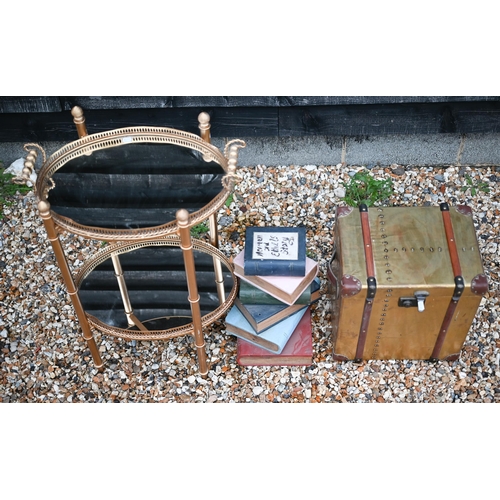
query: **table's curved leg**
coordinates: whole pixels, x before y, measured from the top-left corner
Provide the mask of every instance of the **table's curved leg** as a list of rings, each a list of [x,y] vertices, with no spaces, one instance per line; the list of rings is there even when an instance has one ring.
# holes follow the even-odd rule
[[[198,292],[194,259],[189,224],[189,215],[188,211],[184,209],[177,210],[176,216],[179,229],[180,245],[183,255],[188,287],[188,299],[190,303],[192,318],[194,339],[198,357],[200,374],[205,377],[208,373],[207,359],[205,348],[205,342],[203,334],[200,307],[200,298]]]
[[[139,319],[135,316],[130,300],[124,276],[123,271],[119,258],[117,254],[112,254],[111,258],[113,265],[115,275],[119,288],[121,296],[128,325],[131,326],[136,326],[142,331],[148,331],[148,330]]]
[[[225,293],[224,280],[222,270],[222,266],[220,261],[217,257],[213,257],[215,280],[220,305],[223,304],[225,300]],[[217,225],[217,219],[216,214],[212,214],[209,218],[209,228],[210,244],[218,249],[219,247]]]
[[[53,220],[50,211],[50,203],[41,200],[38,204],[38,208],[46,230],[48,238],[52,245],[53,250],[74,308],[78,318],[83,333],[83,337],[86,341],[92,356],[96,368],[102,369],[103,363],[89,324],[82,305],[64,252]]]

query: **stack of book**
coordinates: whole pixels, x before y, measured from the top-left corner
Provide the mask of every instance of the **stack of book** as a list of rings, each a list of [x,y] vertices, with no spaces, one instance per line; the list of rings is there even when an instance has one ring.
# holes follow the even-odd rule
[[[233,259],[234,273],[240,280],[239,294],[225,319],[227,333],[237,336],[237,362],[241,365],[279,365],[284,366],[312,364],[312,335],[310,305],[319,299],[320,282],[317,277],[318,267],[317,262],[306,256],[305,228],[265,227],[251,227],[246,230],[244,249]]]

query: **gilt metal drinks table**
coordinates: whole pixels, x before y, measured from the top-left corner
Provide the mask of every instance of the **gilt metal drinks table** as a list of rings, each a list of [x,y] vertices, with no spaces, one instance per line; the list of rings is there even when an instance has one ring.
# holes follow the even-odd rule
[[[184,335],[193,335],[200,373],[206,375],[208,370],[203,329],[223,315],[231,307],[237,292],[237,281],[230,262],[218,247],[217,212],[224,204],[235,185],[238,150],[246,144],[239,140],[228,142],[223,152],[210,143],[209,116],[203,112],[199,117],[200,136],[188,132],[162,127],[128,127],[88,135],[81,108],[72,108],[79,139],[64,146],[45,160],[38,174],[36,185],[39,211],[95,366],[102,370],[103,362],[93,334],[94,329],[102,333],[128,340],[165,340]],[[73,269],[60,239],[62,232],[102,243],[78,269]],[[194,226],[209,221],[208,242],[193,238],[190,231]],[[38,153],[31,149],[25,163],[25,175],[32,169]],[[198,264],[212,273],[203,273],[204,284],[199,287]],[[211,275],[212,288],[205,283],[205,276]],[[146,294],[143,283],[152,287]],[[179,293],[184,293],[184,300],[178,301]],[[110,284],[110,272],[114,282],[114,288]]]

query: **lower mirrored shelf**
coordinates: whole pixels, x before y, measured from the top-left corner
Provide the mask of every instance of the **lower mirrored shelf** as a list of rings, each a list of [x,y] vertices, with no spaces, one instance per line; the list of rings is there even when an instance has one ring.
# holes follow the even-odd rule
[[[189,298],[188,282],[184,262],[183,251],[177,238],[172,238],[134,243],[125,243],[110,245],[101,250],[84,264],[75,280],[82,305],[91,325],[104,333],[123,338],[157,339],[174,337],[191,333],[193,320]],[[201,322],[204,327],[221,317],[231,306],[236,295],[237,281],[229,261],[220,251],[207,243],[192,239]]]

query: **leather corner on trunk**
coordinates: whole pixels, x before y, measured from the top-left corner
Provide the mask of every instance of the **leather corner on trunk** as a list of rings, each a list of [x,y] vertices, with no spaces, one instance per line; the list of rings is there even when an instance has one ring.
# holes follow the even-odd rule
[[[355,277],[351,275],[343,275],[341,281],[341,290],[340,292],[343,297],[348,297],[358,294],[362,289],[362,284],[360,280]]]
[[[488,290],[488,284],[487,277],[483,274],[479,274],[474,277],[471,282],[471,289],[473,293],[477,295],[481,295],[485,294]]]
[[[463,215],[470,216],[472,216],[472,208],[466,205],[458,205],[456,208],[457,212]]]
[[[332,353],[332,358],[336,361],[350,361],[348,360],[350,359],[345,356],[338,354]]]
[[[349,206],[341,206],[337,208],[337,217],[344,217],[350,214],[353,210],[353,208]]]

